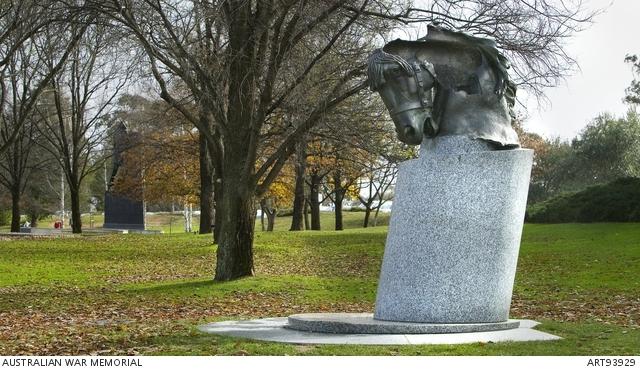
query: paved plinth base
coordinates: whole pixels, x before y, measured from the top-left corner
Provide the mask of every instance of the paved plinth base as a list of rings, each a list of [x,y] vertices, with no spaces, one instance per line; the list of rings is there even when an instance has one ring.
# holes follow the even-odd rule
[[[420,323],[376,320],[371,313],[311,313],[309,314],[300,314],[289,316],[287,328],[297,330],[315,332],[341,334],[434,334],[480,332],[514,329],[519,326],[519,320],[511,320],[495,323],[464,323],[456,324]]]
[[[519,328],[504,330],[466,333],[428,334],[343,334],[321,333],[295,330],[288,328],[288,318],[281,318],[271,318],[243,321],[227,321],[207,324],[199,327],[201,331],[212,334],[265,341],[301,344],[349,344],[372,345],[407,345],[430,344],[458,344],[482,342],[529,341],[557,340],[562,338],[532,329],[539,323],[529,320],[516,320],[519,324]]]

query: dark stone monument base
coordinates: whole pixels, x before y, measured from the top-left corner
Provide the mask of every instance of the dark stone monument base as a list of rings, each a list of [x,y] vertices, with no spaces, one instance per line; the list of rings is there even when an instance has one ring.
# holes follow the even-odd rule
[[[144,207],[142,201],[133,200],[123,196],[107,191],[105,194],[105,218],[103,228],[108,229],[120,229],[141,230],[145,230],[144,219]]]
[[[341,334],[430,334],[461,333],[482,332],[513,329],[518,328],[520,324],[518,320],[509,320],[504,322],[488,323],[426,323],[376,320],[371,313],[311,313],[309,314],[297,314],[288,317],[287,328],[302,331]]]
[[[104,229],[108,229],[129,230],[144,230],[144,225],[142,224],[126,224],[108,223],[104,223],[103,226]]]

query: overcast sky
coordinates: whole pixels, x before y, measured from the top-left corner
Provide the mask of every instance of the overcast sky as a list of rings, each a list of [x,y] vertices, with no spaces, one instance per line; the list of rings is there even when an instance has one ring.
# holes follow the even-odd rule
[[[545,90],[550,104],[540,107],[531,99],[527,102],[529,118],[525,123],[525,128],[548,137],[572,138],[593,118],[604,111],[620,115],[624,114],[629,107],[622,102],[625,89],[633,78],[630,65],[624,62],[625,54],[640,54],[640,33],[637,27],[637,21],[640,14],[640,0],[585,0],[589,7],[606,8],[606,12],[597,17],[594,24],[571,40],[568,45],[568,51],[579,63],[580,71],[569,77],[560,86]]]

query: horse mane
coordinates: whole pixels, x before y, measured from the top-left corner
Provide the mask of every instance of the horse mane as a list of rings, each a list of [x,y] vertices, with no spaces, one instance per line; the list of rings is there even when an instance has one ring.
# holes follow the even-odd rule
[[[516,86],[510,79],[507,71],[510,67],[509,61],[499,50],[496,43],[493,39],[478,37],[461,32],[455,31],[439,26],[429,25],[427,35],[417,41],[428,42],[432,41],[458,43],[477,49],[487,61],[496,76],[496,85],[495,92],[500,98],[504,96],[510,109],[515,103],[515,94]]]
[[[399,65],[409,76],[414,72],[406,60],[399,56],[388,53],[380,49],[376,49],[368,59],[368,68],[367,73],[369,86],[372,91],[376,91],[379,87],[385,83],[383,64],[393,63]]]
[[[505,97],[508,106],[511,110],[515,104],[515,98],[516,86],[510,79],[507,71],[510,67],[509,61],[499,50],[496,43],[493,39],[478,37],[461,32],[455,31],[439,26],[429,25],[427,35],[414,41],[403,40],[397,39],[385,45],[385,49],[392,48],[396,45],[401,45],[414,44],[418,45],[439,44],[457,44],[469,48],[477,50],[483,57],[496,77],[496,84],[493,92],[500,98]],[[384,78],[371,81],[370,76],[370,87],[373,81],[377,87],[384,82]],[[371,77],[371,63],[372,55],[369,62],[369,69]]]

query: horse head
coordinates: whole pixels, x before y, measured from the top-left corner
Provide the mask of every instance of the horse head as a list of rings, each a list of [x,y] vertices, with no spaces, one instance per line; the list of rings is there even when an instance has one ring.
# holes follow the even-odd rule
[[[369,56],[368,79],[371,90],[379,92],[395,124],[399,139],[407,144],[418,145],[426,137],[458,135],[485,141],[497,148],[507,149],[519,146],[519,140],[512,125],[516,86],[509,78],[507,71],[509,64],[507,58],[500,53],[494,40],[478,37],[429,25],[427,35],[417,40],[393,40]]]
[[[399,56],[387,53],[381,49],[377,49],[370,57],[368,63],[368,79],[371,90],[378,91],[394,122],[399,139],[406,144],[415,145],[421,144],[424,135],[433,136],[437,133],[437,126],[432,117],[432,89],[436,82],[435,70],[432,64],[425,60],[406,60]]]

